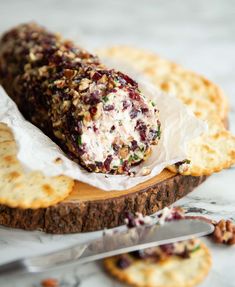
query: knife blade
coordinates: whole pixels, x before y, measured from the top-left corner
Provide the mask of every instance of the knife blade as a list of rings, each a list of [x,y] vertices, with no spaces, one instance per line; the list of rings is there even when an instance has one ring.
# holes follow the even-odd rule
[[[203,236],[207,235],[213,232],[214,226],[211,224],[201,220],[194,220],[187,219],[168,222],[163,225],[142,226],[106,235],[102,237],[84,244],[79,244],[69,247],[68,248],[43,255],[20,259],[6,264],[0,265],[0,276],[4,276],[27,273],[39,273],[67,265],[87,263],[93,261],[120,254],[137,250],[161,245]]]

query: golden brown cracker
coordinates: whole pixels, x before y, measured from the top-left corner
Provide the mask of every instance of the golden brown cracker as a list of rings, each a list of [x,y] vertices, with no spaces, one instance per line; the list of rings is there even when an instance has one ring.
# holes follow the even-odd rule
[[[191,254],[190,258],[184,259],[177,256],[170,256],[162,262],[155,262],[152,260],[134,260],[130,266],[124,269],[118,268],[116,264],[118,256],[111,257],[104,260],[104,266],[108,273],[119,280],[131,286],[142,287],[193,287],[203,281],[209,272],[212,262],[210,253],[207,247],[201,243],[199,249]]]
[[[0,142],[0,204],[4,204],[11,207],[30,208],[44,208],[55,204],[66,198],[72,190],[74,184],[73,180],[65,176],[48,177],[42,174],[44,173],[38,171],[26,172],[17,158],[17,147],[10,129],[0,129],[0,139],[2,133],[9,132],[11,136],[7,137],[7,141]]]
[[[13,134],[12,136],[12,132],[9,129],[6,124],[2,123],[0,123],[0,143],[5,141],[9,141],[12,140]]]

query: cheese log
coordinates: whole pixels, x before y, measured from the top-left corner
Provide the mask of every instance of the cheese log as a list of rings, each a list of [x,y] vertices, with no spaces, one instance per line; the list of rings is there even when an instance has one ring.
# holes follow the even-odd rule
[[[160,129],[159,112],[155,104],[146,98],[140,91],[136,82],[125,74],[107,67],[100,63],[99,59],[73,43],[58,36],[33,23],[20,25],[4,34],[0,41],[0,82],[10,97],[15,101],[25,118],[38,127],[58,144],[71,159],[79,163],[89,171],[116,174],[130,173],[130,167],[137,164],[146,159],[151,152],[151,147],[156,144],[160,138]]]

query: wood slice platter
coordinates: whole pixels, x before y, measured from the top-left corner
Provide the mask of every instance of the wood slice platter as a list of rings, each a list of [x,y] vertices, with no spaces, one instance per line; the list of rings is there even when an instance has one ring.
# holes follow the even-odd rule
[[[56,234],[60,234],[91,231],[114,227],[124,223],[124,215],[126,211],[136,212],[140,212],[146,215],[152,214],[158,210],[170,205],[190,192],[207,178],[203,177],[184,176],[164,170],[161,174],[133,188],[123,191],[113,191],[107,192],[80,182],[76,182],[73,192],[62,202],[52,207],[37,209],[27,209],[11,208],[4,205],[0,205],[0,224],[6,226],[16,228],[20,228],[28,230],[39,230],[50,233]]]

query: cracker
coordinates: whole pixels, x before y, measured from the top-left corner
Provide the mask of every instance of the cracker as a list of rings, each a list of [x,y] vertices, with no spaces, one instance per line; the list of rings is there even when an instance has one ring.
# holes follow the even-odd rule
[[[186,69],[175,63],[162,58],[154,54],[141,49],[125,46],[118,46],[99,50],[98,53],[101,57],[110,57],[130,64],[135,68],[146,75],[159,89],[165,92],[174,94],[183,101],[186,105],[194,104],[194,101],[200,101],[201,100],[210,104],[210,110],[217,112],[222,120],[226,119],[228,111],[228,101],[222,90],[216,85],[204,77]],[[200,114],[200,110],[198,106],[198,111]]]
[[[179,166],[175,165],[168,167],[171,171],[180,173],[184,175],[191,175],[196,176],[209,175],[215,172],[218,172],[235,164],[235,138],[230,132],[226,130],[223,124],[227,118],[228,106],[227,100],[220,88],[203,77],[192,72],[184,69],[181,66],[161,58],[153,54],[138,49],[127,47],[115,47],[113,48],[101,50],[99,54],[104,57],[111,57],[131,65],[146,75],[151,81],[157,89],[174,94],[185,103],[197,117],[205,121],[208,125],[208,131],[201,136],[189,143],[187,149],[187,157],[190,161],[190,165],[183,165]]]
[[[30,172],[26,172],[17,158],[17,146],[12,134],[9,129],[1,129],[2,125],[0,127],[0,138],[4,138],[2,134],[9,132],[4,141],[0,141],[0,204],[4,204],[11,207],[28,208],[44,208],[55,204],[66,198],[73,189],[74,181],[66,176],[62,176],[50,177],[44,176],[42,172],[36,171]]]
[[[0,123],[0,143],[5,141],[9,141],[12,140],[13,135],[12,134],[12,133],[8,128],[6,124],[2,123]]]
[[[211,175],[212,173],[221,171],[223,169],[228,168],[235,164],[235,137],[229,131],[225,129],[223,124],[217,116],[218,115],[212,114],[206,121],[208,125],[208,131],[201,136],[195,139],[188,144],[187,151],[187,157],[190,161],[189,165],[178,166],[174,165],[167,168],[174,172],[178,172],[184,175],[200,176],[203,175]]]
[[[202,282],[209,272],[212,262],[210,253],[207,247],[201,243],[199,249],[191,254],[190,258],[186,259],[183,259],[177,256],[171,256],[162,262],[157,262],[146,260],[134,260],[130,266],[124,269],[118,268],[116,264],[118,256],[108,258],[104,260],[104,265],[107,271],[113,276],[119,280],[132,286],[143,287],[190,287],[195,286],[201,282]]]

